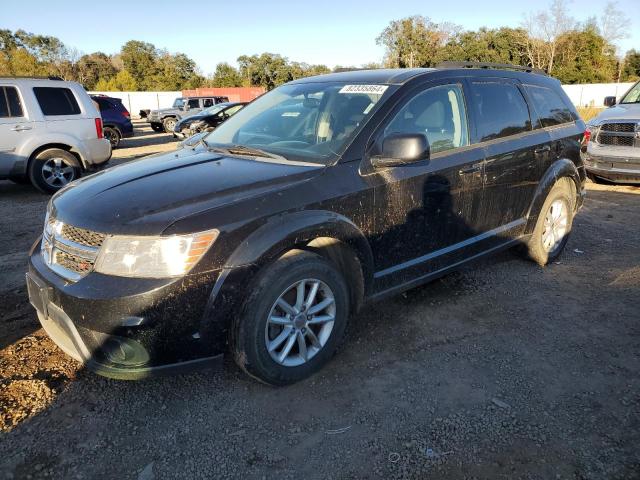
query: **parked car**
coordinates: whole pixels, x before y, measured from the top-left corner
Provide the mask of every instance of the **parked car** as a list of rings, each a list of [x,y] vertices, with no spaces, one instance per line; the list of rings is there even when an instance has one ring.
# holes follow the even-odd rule
[[[147,120],[150,124],[152,129],[157,132],[173,132],[176,124],[181,118],[198,113],[204,109],[220,103],[228,102],[230,100],[225,96],[208,96],[204,97],[190,97],[176,98],[172,107],[155,110],[151,110],[147,116]]]
[[[592,181],[599,183],[603,181],[618,183],[640,183],[640,82],[636,82],[622,97],[618,104],[615,97],[605,97],[605,105],[609,107],[588,122],[583,153],[584,161],[588,175]]]
[[[134,131],[129,112],[122,103],[121,99],[113,97],[109,97],[104,95],[92,95],[91,97],[98,105],[101,116],[102,116],[104,137],[110,141],[112,149],[117,148],[122,138],[128,138],[134,136]]]
[[[197,133],[204,131],[211,131],[240,110],[247,102],[225,102],[213,106],[203,110],[199,113],[184,118],[177,122],[174,128],[174,135],[179,137],[186,138]]]
[[[42,192],[53,193],[81,176],[83,171],[100,169],[111,158],[111,145],[103,136],[103,123],[99,112],[84,88],[77,83],[63,81],[54,77],[46,78],[0,77],[0,179],[9,179],[18,183],[31,183]]]
[[[118,166],[79,181],[50,200],[42,237],[29,253],[28,294],[47,333],[64,351],[100,374],[117,378],[134,378],[211,364],[228,351],[248,374],[269,384],[282,385],[304,379],[325,364],[341,345],[349,317],[365,303],[423,284],[469,262],[510,247],[522,246],[529,257],[543,266],[557,258],[565,246],[584,195],[585,171],[579,155],[585,126],[555,78],[515,70],[448,66],[436,69],[401,69],[343,72],[293,81],[259,97],[192,147]]]

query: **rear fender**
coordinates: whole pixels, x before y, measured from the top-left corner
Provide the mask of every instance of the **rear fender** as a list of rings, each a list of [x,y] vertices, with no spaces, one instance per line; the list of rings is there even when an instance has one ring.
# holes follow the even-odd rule
[[[570,178],[574,183],[576,195],[575,204],[576,209],[581,206],[584,193],[584,184],[576,166],[571,160],[564,158],[556,161],[549,167],[538,184],[533,200],[530,205],[527,216],[528,222],[525,230],[525,234],[531,234],[535,227],[539,213],[551,189],[557,181],[563,178]]]

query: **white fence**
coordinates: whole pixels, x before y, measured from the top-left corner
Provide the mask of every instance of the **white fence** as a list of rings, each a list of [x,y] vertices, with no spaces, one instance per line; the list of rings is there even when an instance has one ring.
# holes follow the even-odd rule
[[[126,92],[88,92],[91,94],[103,94],[111,97],[120,98],[132,116],[138,117],[140,110],[147,110],[171,107],[175,99],[182,96],[182,91],[176,91],[148,92],[131,91]]]
[[[615,96],[618,98],[628,90],[634,83],[608,83],[604,84],[587,84],[563,85],[563,88],[575,106],[586,106],[603,107],[604,96]],[[143,92],[132,91],[128,92],[89,92],[93,94],[101,94],[122,99],[123,103],[133,116],[138,116],[140,110],[164,108],[171,107],[175,99],[182,95],[180,91],[162,92]]]

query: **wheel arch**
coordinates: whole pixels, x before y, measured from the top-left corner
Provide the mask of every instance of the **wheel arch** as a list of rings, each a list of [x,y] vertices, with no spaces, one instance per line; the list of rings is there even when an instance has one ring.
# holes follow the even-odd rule
[[[569,179],[574,194],[574,210],[578,208],[581,204],[583,188],[583,183],[578,170],[574,162],[568,159],[564,158],[556,161],[549,167],[540,180],[537,187],[532,201],[527,212],[528,223],[525,230],[525,234],[529,234],[533,232],[540,211],[548,194],[553,186],[561,179]]]
[[[47,150],[56,148],[67,151],[75,156],[76,162],[73,166],[77,168],[83,168],[83,163],[82,158],[78,152],[74,150],[72,146],[62,143],[47,143],[36,148],[29,156],[27,163],[25,173],[29,168],[29,164],[41,153]]]

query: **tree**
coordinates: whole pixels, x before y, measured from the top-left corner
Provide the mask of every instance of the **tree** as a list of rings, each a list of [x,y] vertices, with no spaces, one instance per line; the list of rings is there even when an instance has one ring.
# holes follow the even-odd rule
[[[120,56],[125,69],[135,81],[139,88],[146,90],[151,90],[155,82],[155,78],[159,72],[158,63],[158,53],[154,45],[146,42],[131,40],[124,44],[121,49]]]
[[[95,86],[95,91],[135,91],[140,89],[131,74],[126,70],[122,70],[109,80],[100,79]]]
[[[242,86],[242,78],[239,71],[228,63],[217,63],[216,69],[211,80],[212,87],[238,87]]]
[[[279,54],[263,53],[260,55],[254,55],[250,56],[244,55],[237,58],[240,69],[240,73],[244,83],[248,86],[261,86],[269,90],[294,79],[287,59]]]
[[[436,24],[427,17],[421,16],[413,16],[389,22],[389,24],[377,38],[376,43],[385,47],[385,66],[398,68],[427,67],[434,66],[439,60],[437,53],[461,28],[451,23]]]
[[[623,64],[622,76],[621,81],[634,81],[640,79],[640,51],[633,49],[627,52],[624,59]]]
[[[437,55],[441,61],[450,60],[484,62],[506,63],[520,65],[527,65],[528,61],[525,49],[520,40],[527,33],[523,30],[504,27],[499,29],[492,29],[482,28],[476,32],[472,31],[459,33],[450,39]]]
[[[631,23],[630,16],[617,8],[617,2],[609,1],[606,5],[604,10],[600,18],[599,27],[600,33],[609,44],[616,44],[616,42],[629,36],[629,30]]]
[[[617,60],[615,54],[615,48],[604,39],[594,27],[588,27],[582,30],[575,30],[565,33],[558,38],[556,59],[554,71],[554,75],[563,83],[571,84],[576,83],[601,82],[609,82],[616,78],[617,70]]]
[[[104,53],[100,52],[82,55],[79,59],[76,65],[78,80],[86,89],[93,90],[100,79],[107,81],[114,77],[118,72],[114,66],[110,57]]]
[[[548,11],[541,11],[527,16],[522,25],[523,29],[529,33],[525,39],[525,48],[530,65],[536,68],[543,69],[548,73],[551,74],[553,70],[557,48],[558,40],[560,36],[576,27],[576,21],[569,15],[566,0],[553,0],[553,1]]]

